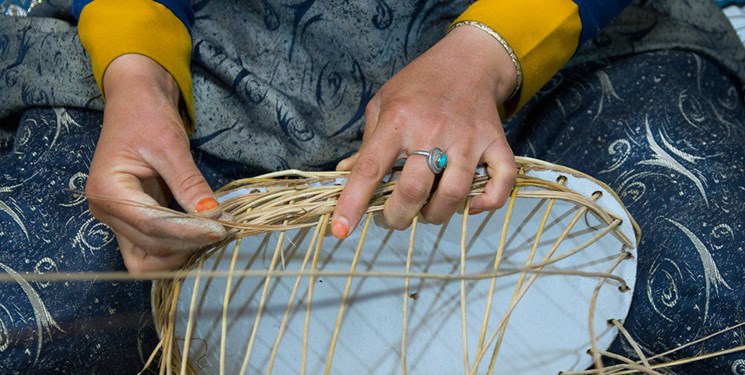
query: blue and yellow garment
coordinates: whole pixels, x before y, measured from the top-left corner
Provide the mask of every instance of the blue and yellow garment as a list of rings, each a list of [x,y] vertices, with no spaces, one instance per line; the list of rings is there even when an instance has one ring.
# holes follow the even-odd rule
[[[524,72],[523,86],[516,104],[518,108],[525,104],[572,56],[580,45],[594,36],[631,1],[629,0],[480,0],[471,5],[456,21],[471,20],[483,23],[502,35],[516,53]],[[103,73],[111,61],[122,54],[135,53],[147,56],[160,63],[176,80],[181,90],[190,119],[195,119],[189,62],[191,47],[190,29],[194,21],[194,15],[189,1],[169,0],[153,1],[147,0],[78,0],[73,2],[73,12],[79,19],[79,31],[81,39],[92,60],[94,74],[101,89]]]

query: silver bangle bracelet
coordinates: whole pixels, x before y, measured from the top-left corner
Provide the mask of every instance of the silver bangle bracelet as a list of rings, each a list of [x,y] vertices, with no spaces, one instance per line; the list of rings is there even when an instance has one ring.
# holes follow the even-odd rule
[[[470,26],[475,27],[487,33],[497,40],[503,47],[506,50],[512,61],[516,70],[516,84],[514,89],[506,100],[513,98],[521,90],[523,79],[523,75],[520,62],[514,51],[508,43],[502,36],[487,25],[477,21],[467,20],[463,20],[452,25],[448,28],[448,32],[452,31],[454,28],[462,26]]]

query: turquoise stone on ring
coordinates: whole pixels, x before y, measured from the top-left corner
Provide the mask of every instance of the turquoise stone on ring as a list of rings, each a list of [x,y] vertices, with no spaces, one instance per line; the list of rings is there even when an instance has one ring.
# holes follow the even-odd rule
[[[443,169],[447,164],[447,157],[443,152],[436,161],[438,168]]]
[[[445,153],[439,148],[433,148],[430,152],[419,150],[413,152],[409,155],[416,155],[425,156],[427,159],[427,164],[430,169],[435,175],[439,174],[443,171],[447,164],[447,157]]]

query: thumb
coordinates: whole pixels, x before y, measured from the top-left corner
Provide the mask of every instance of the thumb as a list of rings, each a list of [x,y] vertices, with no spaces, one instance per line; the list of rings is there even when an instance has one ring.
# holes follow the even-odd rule
[[[359,157],[359,152],[355,152],[354,154],[342,160],[338,163],[336,167],[336,171],[350,171],[356,162]]]
[[[190,213],[198,213],[206,217],[215,218],[219,217],[222,213],[222,209],[215,198],[212,190],[204,177],[197,167],[192,157],[190,151],[187,149],[169,153],[165,158],[151,164],[154,166],[169,188],[174,197],[182,208]]]

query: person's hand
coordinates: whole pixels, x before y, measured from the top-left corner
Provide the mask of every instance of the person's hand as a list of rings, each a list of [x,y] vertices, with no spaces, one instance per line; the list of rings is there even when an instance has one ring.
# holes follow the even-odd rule
[[[516,169],[514,157],[505,137],[497,108],[512,91],[516,83],[515,67],[505,49],[484,31],[471,27],[457,27],[435,45],[396,74],[382,86],[367,106],[365,114],[365,130],[359,152],[337,165],[338,170],[352,170],[338,201],[331,227],[332,233],[339,238],[347,237],[359,222],[367,207],[373,191],[399,158],[407,158],[396,187],[384,206],[385,224],[396,229],[406,229],[420,210],[426,222],[443,223],[465,202],[477,165],[484,164],[490,178],[483,193],[472,199],[471,211],[484,211],[500,208],[505,202],[515,181]],[[430,195],[435,179],[423,156],[408,156],[415,150],[429,151],[436,146],[447,154],[447,164],[434,192]]]
[[[86,187],[91,213],[114,230],[126,266],[130,272],[169,270],[184,264],[193,250],[224,238],[226,232],[222,225],[207,219],[176,218],[170,213],[117,202],[125,200],[151,206],[166,206],[173,196],[188,213],[199,213],[206,217],[217,217],[222,213],[211,189],[196,166],[190,153],[189,143],[178,109],[180,93],[175,81],[160,65],[145,56],[132,54],[119,57],[109,65],[104,76],[104,89],[106,96],[103,127],[92,162]],[[109,197],[114,199],[106,200],[98,197]]]

